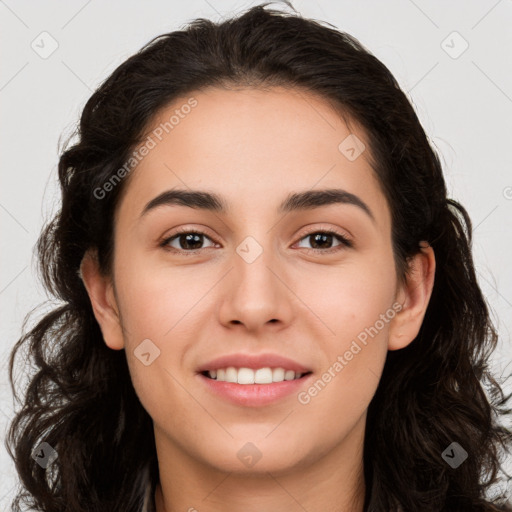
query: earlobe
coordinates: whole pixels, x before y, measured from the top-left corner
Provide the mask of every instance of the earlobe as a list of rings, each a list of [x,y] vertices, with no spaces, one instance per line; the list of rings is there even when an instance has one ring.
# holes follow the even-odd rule
[[[406,276],[406,282],[400,286],[397,295],[397,301],[403,306],[391,323],[389,333],[388,350],[398,350],[407,346],[415,339],[419,332],[428,306],[434,285],[435,267],[435,256],[432,246],[422,241],[422,250],[413,257],[410,262],[409,271]]]
[[[89,296],[95,317],[101,329],[105,343],[112,349],[119,350],[124,348],[124,340],[122,333],[119,311],[111,280],[108,276],[104,276],[100,271],[96,251],[88,250],[85,254],[80,265],[79,274],[83,282]]]

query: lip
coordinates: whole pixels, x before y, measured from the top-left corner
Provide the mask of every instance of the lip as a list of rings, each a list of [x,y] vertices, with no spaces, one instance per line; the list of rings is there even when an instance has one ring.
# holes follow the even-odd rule
[[[231,354],[222,356],[208,362],[199,367],[197,371],[200,373],[202,372],[226,368],[231,366],[237,368],[249,368],[255,370],[266,367],[274,368],[281,367],[287,370],[292,370],[299,373],[307,373],[313,370],[289,358],[276,354],[269,353],[257,354],[246,354],[240,353],[238,354]],[[266,384],[265,386],[271,386]]]
[[[214,380],[198,372],[197,376],[210,392],[216,396],[227,400],[236,405],[248,407],[261,407],[278,401],[293,394],[297,394],[301,388],[307,386],[313,376],[312,372],[305,375],[298,379],[268,384],[241,384]]]

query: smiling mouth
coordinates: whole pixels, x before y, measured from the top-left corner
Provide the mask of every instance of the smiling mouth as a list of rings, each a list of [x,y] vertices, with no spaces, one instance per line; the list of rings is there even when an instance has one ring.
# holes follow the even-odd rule
[[[243,368],[228,367],[212,371],[206,371],[200,372],[202,375],[214,381],[231,383],[245,385],[265,385],[301,379],[311,374],[313,372],[296,372],[279,367],[274,368],[266,367],[255,370],[248,368]]]

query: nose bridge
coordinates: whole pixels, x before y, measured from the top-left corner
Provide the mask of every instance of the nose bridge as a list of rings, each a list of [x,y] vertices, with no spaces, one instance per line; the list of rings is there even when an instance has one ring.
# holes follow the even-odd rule
[[[276,266],[275,248],[273,243],[271,235],[257,235],[258,238],[252,235],[248,235],[235,248],[236,256],[234,261],[235,269],[234,275],[237,282],[237,290],[239,289],[248,295],[244,300],[250,302],[250,294],[264,294],[266,302],[275,295],[277,285],[275,276],[269,269]]]
[[[235,266],[240,278],[252,280],[255,273],[259,278],[259,280],[266,280],[268,271],[267,265],[271,267],[276,265],[276,251],[277,247],[274,241],[276,230],[271,228],[272,219],[265,217],[262,213],[262,209],[259,203],[252,203],[249,199],[243,208],[245,212],[252,212],[252,218],[244,214],[239,216],[238,225],[239,233],[243,238],[239,241],[235,247]]]
[[[256,328],[271,320],[288,321],[291,309],[289,293],[286,287],[277,276],[283,273],[279,265],[274,243],[272,241],[272,232],[265,233],[269,230],[262,229],[255,235],[247,235],[235,248],[235,253],[233,259],[233,269],[229,277],[231,281],[228,292],[225,297],[221,311],[222,321],[242,323],[251,328]]]

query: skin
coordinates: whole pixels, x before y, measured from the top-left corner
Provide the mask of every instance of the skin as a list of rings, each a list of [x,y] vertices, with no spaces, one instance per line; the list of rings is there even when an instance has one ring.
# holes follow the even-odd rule
[[[155,495],[158,512],[183,511],[233,511],[362,511],[364,499],[363,446],[367,408],[377,388],[388,350],[404,348],[415,338],[421,326],[433,286],[435,263],[433,250],[427,246],[412,261],[409,279],[402,285],[396,276],[391,241],[391,218],[389,208],[369,162],[369,146],[363,129],[347,125],[323,99],[304,91],[279,88],[226,90],[210,88],[193,94],[198,104],[140,163],[130,176],[115,216],[114,276],[101,276],[92,250],[82,260],[82,275],[107,346],[117,351],[124,348],[135,390],[153,420],[161,481]],[[211,394],[196,375],[197,366],[225,353],[278,353],[307,365],[319,379],[350,347],[354,339],[399,302],[402,308],[308,404],[299,403],[296,393],[268,406],[252,408],[234,405]],[[335,204],[308,211],[278,214],[277,207],[290,192],[339,187],[358,196],[371,208],[375,221],[354,204]],[[162,206],[140,217],[144,206],[159,193],[175,188],[205,190],[223,195],[230,209],[226,215],[180,206]],[[181,226],[207,232],[195,247],[204,247],[191,256],[168,252],[158,244]],[[337,146],[353,132],[368,148],[354,162],[347,159]],[[146,367],[133,353],[143,339],[149,339],[160,349],[160,356]],[[248,235],[261,245],[263,253],[249,265],[235,250]],[[353,241],[353,247],[341,246],[336,237],[319,246],[309,234],[335,228]],[[263,457],[251,467],[244,466],[236,454],[248,441],[255,445]],[[152,123],[155,128],[186,101],[184,97],[162,110]],[[171,245],[178,251],[193,253],[178,237]],[[329,246],[341,249],[328,255]],[[316,254],[306,250],[320,246]]]

